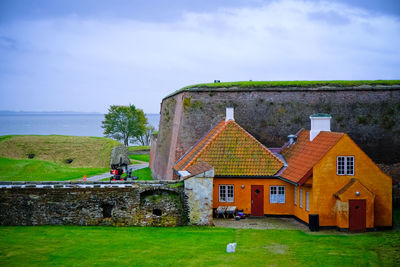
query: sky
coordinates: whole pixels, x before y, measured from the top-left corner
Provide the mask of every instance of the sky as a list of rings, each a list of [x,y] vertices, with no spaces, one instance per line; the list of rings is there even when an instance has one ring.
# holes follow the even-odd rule
[[[342,0],[328,1],[306,0],[297,1],[289,0],[204,0],[200,1],[124,0],[0,0],[0,110],[25,111],[53,111],[106,112],[110,105],[125,105],[132,104],[148,113],[159,113],[161,100],[173,91],[192,84],[212,82],[216,79],[220,81],[273,80],[353,80],[400,79],[400,1],[358,0]]]

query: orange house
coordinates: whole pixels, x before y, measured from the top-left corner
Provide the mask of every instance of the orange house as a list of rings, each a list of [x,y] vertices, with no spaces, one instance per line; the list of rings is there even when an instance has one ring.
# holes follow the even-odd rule
[[[232,108],[227,108],[227,116],[192,147],[173,167],[174,171],[182,177],[190,173],[190,167],[203,161],[214,168],[213,189],[213,209],[223,206],[233,206],[251,216],[292,216],[314,228],[335,228],[343,230],[362,231],[369,229],[392,227],[392,191],[391,178],[382,172],[374,163],[352,140],[346,133],[330,132],[330,116],[325,114],[311,115],[311,131],[301,129],[296,135],[289,135],[290,141],[281,148],[267,148],[234,121]]]

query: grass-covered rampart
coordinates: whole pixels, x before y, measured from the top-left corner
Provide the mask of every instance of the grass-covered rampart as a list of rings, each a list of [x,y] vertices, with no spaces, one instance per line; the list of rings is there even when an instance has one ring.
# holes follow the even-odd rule
[[[108,138],[98,137],[70,136],[52,135],[16,135],[14,136],[2,136],[0,139],[0,157],[16,159],[32,159],[48,161],[58,163],[67,164],[72,167],[98,167],[103,168],[109,166],[111,152],[113,147],[121,144],[114,140]]]
[[[186,86],[174,92],[166,97],[167,98],[177,94],[181,92],[188,91],[212,91],[218,88],[220,92],[220,90],[230,90],[237,89],[242,90],[249,89],[249,90],[273,88],[285,88],[294,89],[325,87],[335,87],[339,88],[348,87],[357,87],[365,85],[368,86],[385,86],[400,85],[400,80],[328,80],[326,81],[240,81],[230,82],[208,83],[204,83]]]
[[[109,165],[112,148],[120,144],[119,142],[107,138],[95,137],[67,136],[51,135],[47,136],[31,135],[18,135],[14,136],[0,136],[0,180],[5,181],[44,181],[67,180],[81,178],[85,175],[89,176],[109,171]]]

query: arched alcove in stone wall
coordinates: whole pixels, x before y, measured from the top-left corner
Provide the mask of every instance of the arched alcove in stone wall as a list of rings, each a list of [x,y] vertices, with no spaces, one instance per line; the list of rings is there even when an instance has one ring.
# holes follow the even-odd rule
[[[177,192],[171,190],[157,189],[150,189],[152,190],[147,190],[140,193],[140,208],[144,217],[142,220],[148,226],[154,226],[177,225],[182,224],[182,217],[183,205],[181,197]]]

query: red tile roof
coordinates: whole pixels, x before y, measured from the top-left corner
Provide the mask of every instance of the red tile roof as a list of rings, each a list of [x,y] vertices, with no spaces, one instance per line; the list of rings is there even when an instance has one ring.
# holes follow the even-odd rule
[[[175,164],[174,169],[178,171],[188,170],[189,167],[200,161],[204,161],[214,167],[215,176],[271,176],[277,173],[283,167],[284,163],[251,135],[235,122],[230,119],[228,122],[222,121],[217,125],[207,134],[193,147]]]
[[[191,173],[190,177],[191,176],[194,176],[205,172],[213,169],[213,167],[207,163],[202,161],[201,161],[197,163],[192,165],[187,168],[187,171]]]
[[[309,130],[301,130],[298,134],[296,143],[293,144],[282,149],[281,153],[284,157],[288,165],[288,167],[284,170],[280,176],[293,182],[303,184],[307,178],[311,176],[314,165],[318,163],[321,158],[344,136],[344,133],[330,132],[321,132],[314,138],[312,142],[309,141]]]

